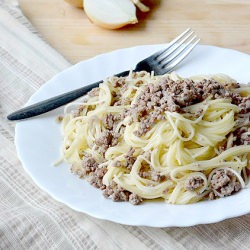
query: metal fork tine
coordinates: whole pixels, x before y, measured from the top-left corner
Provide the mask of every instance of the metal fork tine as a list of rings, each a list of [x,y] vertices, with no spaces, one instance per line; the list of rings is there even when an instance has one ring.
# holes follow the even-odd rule
[[[169,43],[167,48],[161,51],[156,56],[156,58],[158,58],[168,50],[180,40],[192,29],[190,28],[189,28],[186,30],[173,40]]]
[[[173,48],[169,51],[168,52],[169,48],[163,53],[162,52],[161,56],[158,56],[159,63],[160,63],[165,60],[169,57],[183,45],[190,37],[191,36],[195,33],[193,31],[185,37],[184,38],[180,43],[175,44],[175,47]],[[170,57],[173,58],[173,57],[174,56]],[[159,58],[162,57],[161,59]],[[166,54],[167,52],[167,56]],[[197,35],[196,36],[197,38]]]
[[[169,62],[164,65],[163,67],[166,73],[170,70],[171,70],[178,64],[192,51],[195,46],[199,43],[200,39],[199,39],[194,43],[189,47],[190,48],[184,47],[188,49],[185,50],[185,52],[182,51],[181,56],[175,58],[175,60],[172,60],[172,62],[170,65]],[[168,65],[167,67],[165,66]]]
[[[162,58],[159,62],[160,64],[163,63],[163,67],[167,64],[169,63],[180,55],[197,37],[197,35],[195,35],[191,40],[190,38],[190,42],[189,40],[187,44],[183,43],[188,39],[183,40],[183,42],[179,44],[171,54],[167,54],[166,57]],[[165,60],[165,65],[164,63]]]

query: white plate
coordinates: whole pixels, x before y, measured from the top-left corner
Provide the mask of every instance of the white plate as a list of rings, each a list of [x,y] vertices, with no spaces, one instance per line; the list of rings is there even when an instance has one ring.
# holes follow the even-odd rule
[[[246,214],[250,212],[250,189],[249,185],[238,193],[226,198],[189,205],[172,205],[162,202],[147,202],[138,206],[134,206],[127,202],[116,203],[104,198],[101,191],[93,187],[85,181],[70,173],[68,164],[62,164],[55,168],[52,163],[60,157],[61,136],[60,131],[60,126],[55,122],[56,116],[62,113],[62,107],[47,114],[17,123],[15,139],[18,155],[24,167],[32,177],[36,184],[46,191],[57,200],[67,205],[75,210],[83,212],[97,218],[104,219],[127,225],[141,225],[157,227],[176,226],[189,226],[198,224],[211,223]],[[163,47],[165,45],[149,45],[119,50],[84,61],[62,72],[42,86],[28,101],[27,105],[96,81],[118,72],[132,68],[137,62]],[[176,70],[181,76],[190,76],[196,74],[225,73],[243,83],[250,82],[250,56],[239,52],[226,49],[208,46],[198,46],[192,53]]]

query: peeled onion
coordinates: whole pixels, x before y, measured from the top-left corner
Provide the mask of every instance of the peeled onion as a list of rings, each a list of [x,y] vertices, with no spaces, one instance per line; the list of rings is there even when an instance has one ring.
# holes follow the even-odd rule
[[[134,24],[138,22],[136,15],[136,8],[134,4],[131,0],[84,0],[84,9],[86,14],[91,21],[95,24],[101,27],[108,29],[117,29],[129,24]]]

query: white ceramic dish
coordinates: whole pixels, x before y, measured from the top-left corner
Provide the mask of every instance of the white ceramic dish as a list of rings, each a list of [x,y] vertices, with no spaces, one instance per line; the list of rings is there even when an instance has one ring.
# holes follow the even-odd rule
[[[94,217],[128,225],[141,225],[157,227],[178,226],[189,226],[199,224],[218,222],[225,219],[242,215],[250,212],[250,185],[236,194],[226,198],[189,205],[170,205],[163,202],[146,202],[142,205],[134,206],[126,202],[116,203],[104,198],[101,191],[93,187],[85,181],[71,174],[66,163],[54,168],[53,162],[60,157],[61,136],[60,125],[55,122],[56,116],[62,113],[62,107],[46,114],[24,121],[18,122],[16,126],[16,144],[18,155],[24,167],[31,176],[36,184],[46,191],[53,197],[75,210],[83,212]],[[99,80],[118,72],[132,68],[137,62],[163,47],[164,45],[151,45],[124,49],[101,55],[73,66],[54,77],[40,88],[30,99],[27,104],[28,105],[50,97]],[[181,76],[189,76],[197,74],[223,73],[227,74],[245,84],[250,81],[250,56],[239,52],[226,49],[208,46],[197,46],[192,53],[176,70]]]

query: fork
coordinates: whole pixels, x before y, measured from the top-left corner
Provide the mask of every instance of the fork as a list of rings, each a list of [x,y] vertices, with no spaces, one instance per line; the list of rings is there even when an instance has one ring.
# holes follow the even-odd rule
[[[194,32],[189,28],[169,43],[165,49],[159,51],[139,62],[133,70],[134,72],[143,71],[152,72],[153,70],[155,75],[162,75],[171,72],[192,50],[199,42],[200,40]],[[23,108],[6,116],[10,120],[19,120],[28,118],[36,116],[47,112],[57,108],[66,104],[86,94],[92,89],[99,86],[103,81],[100,81],[74,90],[51,98],[37,103]],[[123,77],[128,75],[130,71],[125,71],[114,75],[119,77]]]

